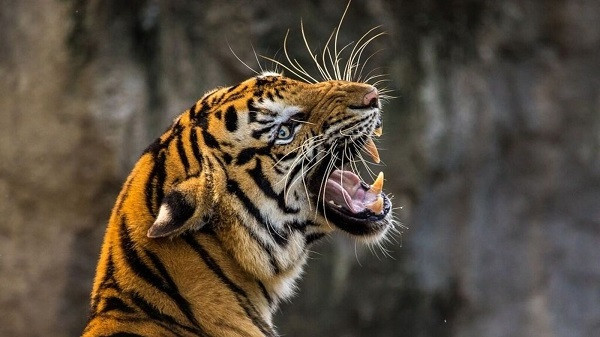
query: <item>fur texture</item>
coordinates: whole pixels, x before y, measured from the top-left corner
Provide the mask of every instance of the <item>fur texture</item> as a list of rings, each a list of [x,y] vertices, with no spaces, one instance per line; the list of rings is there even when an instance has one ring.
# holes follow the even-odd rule
[[[347,214],[330,211],[324,198],[325,184],[335,168],[352,167],[382,124],[376,88],[366,84],[334,80],[315,83],[305,83],[267,72],[234,86],[211,91],[178,117],[167,131],[146,149],[126,181],[112,211],[102,248],[91,297],[91,315],[83,336],[276,336],[272,321],[272,314],[281,300],[290,297],[307,258],[308,248],[314,241],[338,228],[365,240],[376,241],[383,237],[392,226],[389,198],[385,197],[382,213],[345,221]]]

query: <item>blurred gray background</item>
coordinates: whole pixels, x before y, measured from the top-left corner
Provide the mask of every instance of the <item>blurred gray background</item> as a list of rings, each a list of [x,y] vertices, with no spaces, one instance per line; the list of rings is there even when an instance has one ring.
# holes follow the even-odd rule
[[[388,191],[393,193],[397,216],[408,229],[387,245],[391,257],[359,247],[342,235],[327,240],[316,247],[297,296],[277,313],[276,325],[283,336],[529,336],[600,337],[600,0],[429,0],[417,1],[353,0],[341,31],[341,42],[351,42],[378,24],[388,35],[374,42],[371,51],[381,51],[368,63],[389,77],[388,87],[396,97],[384,109],[384,136],[380,146]],[[252,47],[260,54],[280,56],[284,33],[290,28],[289,50],[306,64],[307,55],[301,44],[300,19],[314,48],[322,47],[343,12],[346,1],[49,0],[45,1],[0,0],[0,336],[74,336],[80,333],[88,311],[88,297],[105,224],[120,186],[144,147],[163,131],[171,120],[212,87],[234,84],[253,74],[231,54],[230,46],[244,62],[256,67]]]

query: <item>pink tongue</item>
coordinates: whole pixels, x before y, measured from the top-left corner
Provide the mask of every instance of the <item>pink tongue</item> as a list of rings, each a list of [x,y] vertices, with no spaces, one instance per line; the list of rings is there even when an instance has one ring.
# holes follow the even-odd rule
[[[350,171],[340,170],[334,170],[327,180],[325,188],[325,202],[329,202],[331,201],[353,213],[359,213],[365,210],[367,205],[371,204],[377,199],[377,195],[369,191],[362,186],[360,178],[357,175]]]

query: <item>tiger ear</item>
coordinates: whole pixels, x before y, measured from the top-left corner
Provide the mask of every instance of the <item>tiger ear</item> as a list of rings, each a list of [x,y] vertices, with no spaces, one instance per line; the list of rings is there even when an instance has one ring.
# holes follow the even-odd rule
[[[199,202],[205,194],[203,190],[206,185],[196,178],[192,178],[176,187],[165,196],[159,209],[158,214],[154,222],[147,232],[147,237],[152,238],[173,237],[189,229],[198,229],[205,225],[205,220],[209,216],[208,211],[213,207],[206,207],[203,202]]]

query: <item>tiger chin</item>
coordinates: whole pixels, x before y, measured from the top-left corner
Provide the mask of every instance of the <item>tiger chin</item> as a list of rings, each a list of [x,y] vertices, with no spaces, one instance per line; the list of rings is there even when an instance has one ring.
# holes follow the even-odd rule
[[[273,73],[263,73],[236,85],[211,91],[177,118],[169,129],[145,150],[121,190],[108,223],[91,295],[91,314],[83,336],[277,336],[271,319],[280,301],[290,297],[307,258],[310,245],[335,230],[340,230],[362,241],[377,242],[393,227],[390,198],[383,192],[383,173],[369,183],[361,179],[356,169],[356,161],[379,161],[379,155],[373,139],[379,137],[382,131],[380,94],[375,87],[367,84],[336,80],[308,83]]]

